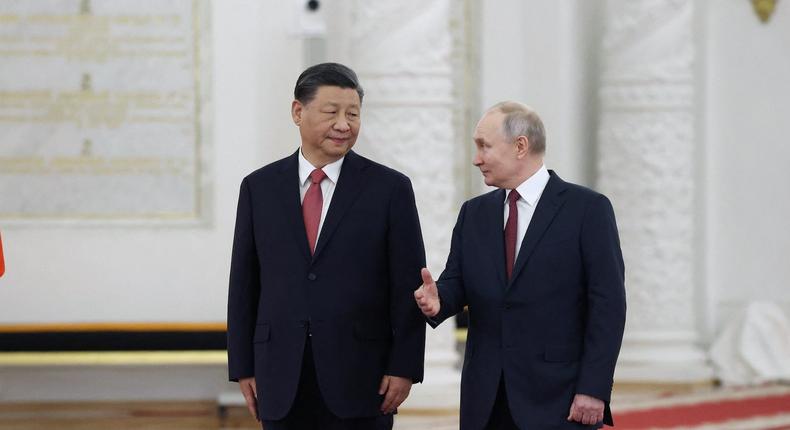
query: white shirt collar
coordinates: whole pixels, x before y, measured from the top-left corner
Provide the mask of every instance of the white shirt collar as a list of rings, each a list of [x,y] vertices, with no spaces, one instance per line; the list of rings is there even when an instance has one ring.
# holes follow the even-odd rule
[[[516,188],[522,200],[523,199],[531,206],[535,206],[545,187],[550,177],[550,175],[545,165],[542,165],[539,170],[526,180],[516,187]],[[505,202],[507,205],[507,197],[511,191],[507,191],[505,197]]]
[[[304,156],[300,147],[298,158],[299,160],[299,174],[300,184],[303,185],[307,181],[310,174],[316,167],[311,164]],[[332,181],[332,183],[337,184],[340,172],[345,157],[341,157],[340,159],[327,165],[322,168],[328,179]]]

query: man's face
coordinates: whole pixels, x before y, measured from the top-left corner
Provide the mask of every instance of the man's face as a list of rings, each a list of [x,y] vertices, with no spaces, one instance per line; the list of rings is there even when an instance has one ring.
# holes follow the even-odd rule
[[[493,111],[484,115],[478,123],[474,135],[474,141],[477,148],[476,154],[473,160],[473,164],[478,167],[483,175],[486,185],[502,188],[511,188],[510,183],[518,176],[519,168],[521,163],[518,157],[518,146],[507,139],[502,130],[503,120],[505,115],[497,111]]]
[[[314,98],[305,105],[295,100],[292,105],[292,116],[295,123],[299,126],[302,143],[302,149],[306,157],[312,162],[316,162],[324,165],[340,159],[352,148],[356,141],[360,126],[360,111],[361,105],[358,93],[355,89],[343,88],[332,86],[320,86],[317,91]]]

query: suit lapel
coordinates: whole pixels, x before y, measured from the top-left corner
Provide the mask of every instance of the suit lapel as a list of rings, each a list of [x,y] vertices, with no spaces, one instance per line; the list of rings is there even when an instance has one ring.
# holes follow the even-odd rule
[[[528,227],[516,260],[510,281],[507,286],[510,287],[519,274],[523,269],[532,253],[564,202],[563,193],[567,187],[565,183],[552,171],[550,171],[550,178],[539,200],[536,208]]]
[[[491,258],[501,285],[506,285],[505,259],[504,238],[504,208],[505,190],[501,189],[490,194],[488,200],[485,205],[485,219],[481,226],[481,232],[486,249],[493,250],[488,254]]]
[[[314,262],[323,250],[343,217],[354,202],[359,194],[365,183],[362,179],[363,174],[363,170],[366,166],[365,160],[352,151],[349,151],[346,155],[342,166],[340,175],[331,200],[329,209],[320,232],[313,258]]]
[[[302,209],[300,197],[298,150],[293,155],[288,158],[280,172],[280,180],[277,187],[280,202],[284,205],[283,215],[291,226],[290,230],[293,234],[298,247],[307,261],[311,259],[307,237],[302,214]]]

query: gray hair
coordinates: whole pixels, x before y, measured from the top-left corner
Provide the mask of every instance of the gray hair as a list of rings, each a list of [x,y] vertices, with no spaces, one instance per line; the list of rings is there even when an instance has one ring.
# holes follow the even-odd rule
[[[505,101],[496,104],[489,109],[489,112],[496,111],[503,113],[505,117],[503,121],[503,133],[509,140],[514,140],[520,136],[527,137],[531,154],[536,155],[545,154],[546,146],[546,135],[544,126],[541,119],[533,109],[521,103],[510,101]]]

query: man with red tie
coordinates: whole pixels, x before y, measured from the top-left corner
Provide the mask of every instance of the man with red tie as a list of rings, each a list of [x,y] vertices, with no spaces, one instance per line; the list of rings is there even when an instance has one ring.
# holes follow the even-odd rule
[[[482,172],[486,184],[500,188],[463,204],[453,234],[447,265],[436,283],[424,268],[422,285],[414,294],[418,305],[433,327],[469,306],[469,324],[461,387],[461,429],[580,429],[612,424],[609,402],[615,365],[622,340],[625,317],[624,268],[613,210],[607,197],[583,187],[566,182],[544,166],[545,133],[542,121],[532,109],[516,102],[503,102],[492,107],[479,121],[474,136],[477,152],[474,163]]]
[[[426,262],[412,186],[407,176],[351,152],[359,131],[363,91],[354,72],[341,64],[325,63],[308,68],[297,78],[291,115],[300,132],[301,146],[294,154],[255,171],[242,180],[238,206],[230,277],[228,311],[228,350],[230,379],[238,382],[252,414],[262,421],[266,430],[391,429],[393,412],[407,396],[413,383],[423,378],[425,322],[413,302],[413,290],[420,285],[420,269]]]

